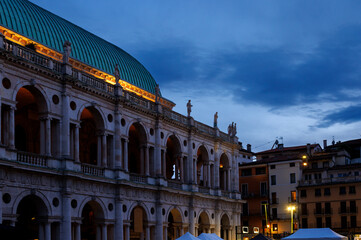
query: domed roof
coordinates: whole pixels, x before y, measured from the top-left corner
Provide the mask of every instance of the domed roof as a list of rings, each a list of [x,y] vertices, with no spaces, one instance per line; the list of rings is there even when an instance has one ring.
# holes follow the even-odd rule
[[[149,92],[154,93],[156,84],[155,80],[142,64],[137,61],[136,59],[120,48],[58,16],[26,0],[0,0],[0,25],[34,41],[53,49],[59,52],[63,52],[63,43],[67,40],[71,42],[72,46],[71,57],[106,73],[113,75],[115,65],[119,63],[120,77],[121,79],[130,83]]]

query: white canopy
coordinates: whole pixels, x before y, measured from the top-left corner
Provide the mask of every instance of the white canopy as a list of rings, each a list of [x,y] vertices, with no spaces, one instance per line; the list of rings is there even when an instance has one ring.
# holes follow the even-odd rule
[[[341,235],[335,232],[329,228],[313,228],[309,229],[300,229],[293,234],[287,237],[281,239],[284,240],[347,240],[347,237]]]
[[[198,238],[198,239],[205,240],[223,240],[223,239],[219,237],[214,233],[210,234],[211,233],[203,233],[199,235]]]
[[[199,238],[197,238],[190,233],[188,232],[186,233],[182,236],[176,239],[177,240],[199,240]]]

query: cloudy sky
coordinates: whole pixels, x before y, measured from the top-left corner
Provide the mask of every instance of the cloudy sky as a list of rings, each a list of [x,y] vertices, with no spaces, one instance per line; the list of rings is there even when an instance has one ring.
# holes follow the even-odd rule
[[[257,1],[229,0],[225,1],[213,0],[134,0],[130,1],[116,0],[64,0],[60,1],[32,0],[36,4],[117,45],[135,57],[149,70],[160,86],[163,96],[176,103],[175,111],[186,114],[186,102],[191,98],[193,106],[192,114],[195,119],[213,126],[213,115],[217,111],[219,116],[218,123],[220,129],[225,132],[229,123],[236,122],[239,140],[245,144],[251,143],[254,151],[269,149],[277,138],[283,137],[284,146],[301,145],[308,143],[322,143],[323,139],[341,141],[361,138],[361,1],[303,0],[284,1],[280,0]]]

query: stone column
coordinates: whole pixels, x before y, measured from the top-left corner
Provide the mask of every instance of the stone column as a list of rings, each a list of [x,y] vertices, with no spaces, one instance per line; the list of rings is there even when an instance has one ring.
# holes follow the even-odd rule
[[[45,155],[50,156],[51,154],[51,119],[48,117],[47,117],[43,120],[45,120],[45,125],[44,123],[45,131]]]
[[[74,158],[75,162],[80,162],[79,155],[79,131],[80,125],[78,124],[75,125],[74,140]]]
[[[164,230],[163,240],[167,240],[168,238],[167,225],[166,227],[165,225]]]
[[[228,177],[227,182],[227,190],[230,191],[231,189],[231,168],[230,167],[226,170],[228,171],[227,174],[227,179]]]
[[[2,131],[1,127],[2,119],[2,108],[1,97],[0,99],[0,146],[2,143]],[[0,42],[2,38],[1,37],[0,35]],[[0,47],[1,49],[1,44]],[[1,225],[1,221],[0,223]]]
[[[126,226],[125,224],[125,239],[123,240],[130,240],[130,227],[128,223]]]
[[[63,194],[62,201],[62,211],[63,215],[61,231],[60,238],[63,239],[71,239],[71,198],[70,194]]]
[[[211,186],[211,176],[210,165],[208,162],[207,167],[207,187],[210,188]]]
[[[219,210],[215,210],[215,233],[219,236],[220,236],[221,224]]]
[[[62,95],[62,119],[61,123],[62,127],[61,135],[62,155],[64,157],[70,158],[70,128],[69,105],[69,97],[66,92],[63,92]]]
[[[116,105],[116,109],[114,115],[115,120],[114,125],[115,125],[114,136],[114,142],[115,146],[114,150],[115,154],[115,158],[114,167],[118,169],[123,167],[122,164],[122,150],[121,133],[120,127],[121,125],[121,115],[119,111],[120,106]]]
[[[166,150],[164,150],[166,149],[162,150],[162,158],[163,172],[163,177],[166,178],[166,171],[167,173],[166,164]]]
[[[146,227],[145,238],[145,240],[150,240],[150,227],[148,224]]]
[[[149,168],[150,164],[149,163],[149,146],[147,145],[144,150],[145,150],[145,175],[148,176],[150,175]]]
[[[102,151],[101,149],[102,155],[102,165],[103,167],[107,167],[108,166],[107,163],[107,136],[105,133],[101,136],[102,139],[102,143],[101,147],[102,145]]]
[[[49,222],[48,222],[44,223],[44,224],[45,240],[51,240],[51,223]]]
[[[184,181],[184,164],[183,166],[184,159],[183,155],[181,155],[180,164],[180,179],[183,184]]]
[[[98,224],[96,227],[96,240],[102,240],[101,237],[102,237],[101,230],[102,230],[100,225]]]
[[[140,174],[143,175],[145,174],[145,161],[144,152],[145,150],[143,145],[142,144],[139,148],[140,154]]]
[[[227,178],[228,174],[228,170],[224,169],[222,169],[223,173],[223,189],[221,190],[228,190],[228,176]]]
[[[2,190],[2,186],[0,186],[0,194],[1,198],[0,205],[0,223],[1,225],[3,221],[2,212],[3,212],[2,209],[2,202],[3,204],[2,197],[3,195]]]
[[[195,225],[194,214],[194,210],[192,206],[189,210],[189,227],[188,231],[193,235],[195,235]]]
[[[155,234],[155,238],[156,240],[160,240],[163,239],[163,225],[162,208],[162,204],[158,204],[158,206],[156,206],[156,219]]]
[[[39,236],[39,240],[44,240],[45,239],[44,236],[44,225],[41,221],[41,224],[40,222],[38,228]]]
[[[103,224],[101,225],[102,239],[100,240],[107,240],[107,224]]]
[[[161,152],[160,135],[160,126],[159,122],[157,122],[155,128],[155,143],[154,156],[155,154],[154,162],[154,166],[155,176],[159,177],[160,176],[163,174],[162,171],[162,156]]]
[[[115,236],[114,240],[123,240],[123,216],[122,207],[122,203],[121,199],[116,199],[115,206]]]
[[[97,135],[97,165],[100,166],[102,165],[102,143],[101,145],[102,141],[102,137],[101,135]]]
[[[9,115],[9,148],[11,149],[15,149],[15,108],[14,106],[10,106]]]
[[[125,139],[124,144],[124,169],[127,173],[129,171],[128,166],[128,148],[129,140],[127,139]]]
[[[76,225],[75,232],[75,240],[81,240],[81,223],[77,223]]]
[[[193,176],[194,182],[194,184],[198,184],[197,168],[197,161],[193,159],[193,172],[194,178]]]
[[[46,118],[42,117],[41,119],[40,117],[40,153],[41,155],[45,155],[46,136],[46,132],[45,134],[46,128],[46,123],[45,125]]]

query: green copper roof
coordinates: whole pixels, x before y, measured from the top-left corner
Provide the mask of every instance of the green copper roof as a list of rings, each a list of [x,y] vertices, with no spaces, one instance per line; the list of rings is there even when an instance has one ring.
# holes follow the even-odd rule
[[[68,21],[30,2],[26,0],[0,0],[0,25],[42,44],[59,52],[63,52],[63,43],[67,40],[71,42],[72,46],[72,50],[71,57],[107,73],[113,74],[116,63],[119,64],[120,75],[121,79],[126,81],[149,92],[154,93],[156,82],[148,71],[138,61],[123,50],[116,46],[75,25]]]

